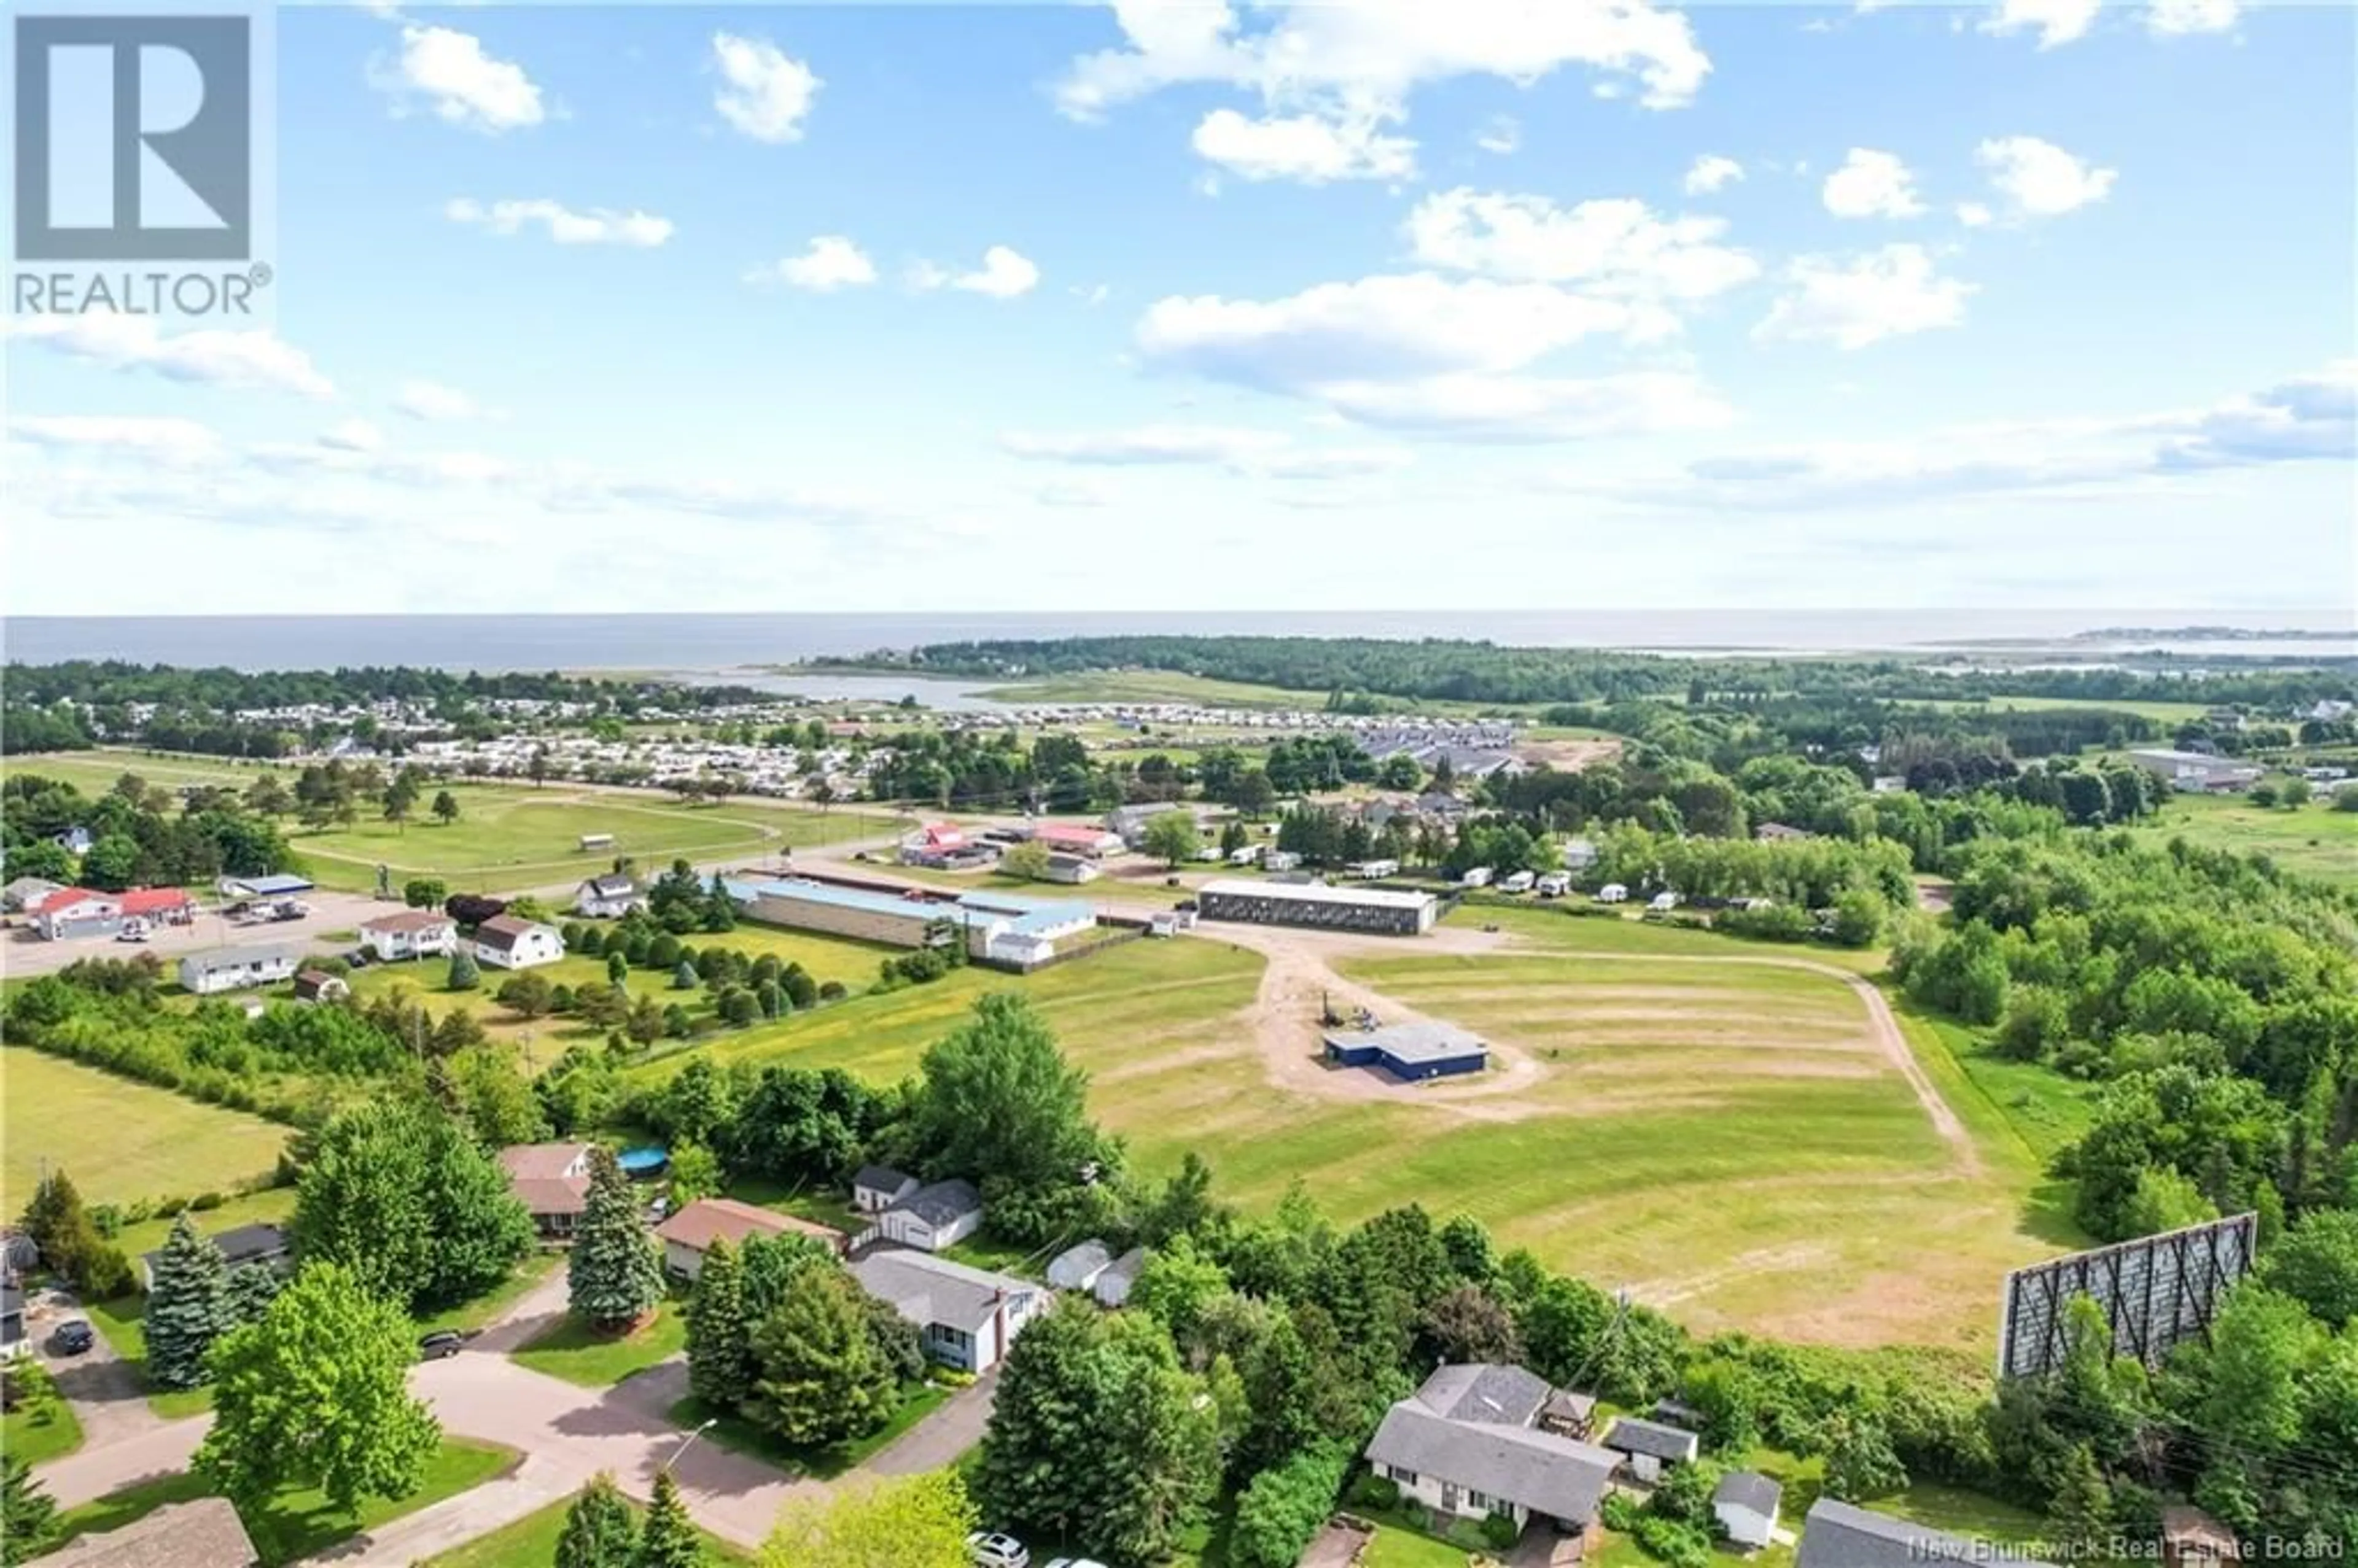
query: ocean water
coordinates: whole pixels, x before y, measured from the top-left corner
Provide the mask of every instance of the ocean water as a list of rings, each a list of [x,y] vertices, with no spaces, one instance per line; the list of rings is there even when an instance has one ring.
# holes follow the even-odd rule
[[[1393,611],[1302,613],[735,614],[168,617],[15,617],[0,629],[6,659],[38,664],[88,657],[253,670],[402,665],[481,671],[613,670],[711,676],[820,656],[843,656],[958,640],[1165,633],[1482,639],[1503,644],[1694,651],[1823,653],[1920,651],[1999,642],[2017,654],[2101,627],[2231,626],[2249,631],[2321,633],[2321,637],[2244,643],[2136,637],[2121,645],[2194,654],[2358,654],[2358,618],[2348,605],[2304,611],[1856,610]]]

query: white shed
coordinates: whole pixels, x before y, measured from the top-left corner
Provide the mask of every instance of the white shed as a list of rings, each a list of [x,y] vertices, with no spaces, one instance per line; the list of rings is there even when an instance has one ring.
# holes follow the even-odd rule
[[[1052,1287],[1062,1290],[1087,1290],[1093,1287],[1113,1260],[1111,1252],[1102,1241],[1092,1238],[1059,1253],[1048,1265],[1045,1277]]]
[[[1714,1514],[1722,1530],[1730,1541],[1743,1546],[1757,1548],[1770,1545],[1777,1525],[1782,1489],[1777,1482],[1757,1472],[1731,1471],[1722,1477],[1713,1496]]]
[[[1147,1250],[1142,1247],[1133,1249],[1106,1267],[1098,1276],[1090,1289],[1100,1304],[1108,1308],[1118,1308],[1125,1303],[1147,1259]]]

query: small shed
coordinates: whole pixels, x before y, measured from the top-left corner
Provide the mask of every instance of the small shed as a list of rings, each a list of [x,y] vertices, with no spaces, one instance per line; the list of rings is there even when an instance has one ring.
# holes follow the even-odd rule
[[[1539,1412],[1538,1422],[1541,1428],[1577,1440],[1585,1441],[1593,1432],[1596,1401],[1595,1395],[1568,1390],[1552,1392]]]
[[[893,1168],[874,1164],[863,1165],[855,1174],[852,1183],[852,1200],[855,1208],[863,1213],[875,1214],[889,1208],[916,1190],[919,1184],[914,1177]]]
[[[580,835],[578,841],[578,849],[581,852],[608,849],[615,845],[615,837],[612,833],[600,832]]]
[[[1062,1290],[1090,1290],[1114,1260],[1109,1249],[1102,1241],[1092,1238],[1059,1253],[1048,1265],[1045,1277],[1052,1287]]]
[[[1723,1533],[1731,1541],[1744,1546],[1757,1548],[1770,1544],[1777,1524],[1782,1487],[1774,1480],[1755,1471],[1730,1471],[1722,1477],[1713,1496],[1714,1515]]]
[[[308,1003],[325,1003],[350,999],[351,986],[343,978],[321,969],[307,968],[297,973],[293,982],[293,995],[296,1001]]]
[[[1636,1479],[1651,1484],[1671,1465],[1692,1462],[1700,1451],[1697,1433],[1666,1424],[1632,1417],[1622,1417],[1616,1421],[1601,1445],[1623,1455],[1626,1467]]]
[[[1149,1256],[1145,1248],[1131,1249],[1099,1272],[1090,1290],[1100,1304],[1109,1308],[1118,1308],[1125,1303]]]

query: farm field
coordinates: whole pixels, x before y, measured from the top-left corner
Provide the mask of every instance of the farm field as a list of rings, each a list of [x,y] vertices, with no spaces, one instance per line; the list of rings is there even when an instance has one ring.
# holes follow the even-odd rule
[[[2132,714],[2169,727],[2202,718],[2209,708],[2202,703],[2159,700],[2079,698],[2009,695],[1977,700],[1941,699],[1921,705],[1960,711],[2012,711],[2029,712],[2071,709],[2096,709]]]
[[[2239,796],[2177,795],[2166,801],[2153,818],[2127,830],[2157,845],[2180,837],[2196,846],[2244,854],[2266,854],[2286,870],[2349,887],[2358,887],[2358,812],[2335,811],[2322,788],[2319,798],[2297,808],[2261,808]]]
[[[1642,925],[1485,907],[1447,923],[1454,947],[1486,938],[1496,951],[1445,953],[1433,944],[1367,945],[1335,964],[1340,979],[1407,1011],[1455,1022],[1526,1057],[1532,1076],[1498,1093],[1401,1087],[1313,1065],[1314,1000],[1279,1019],[1300,1038],[1284,1065],[1267,1056],[1262,952],[1213,936],[1128,945],[1023,981],[973,971],[727,1037],[708,1047],[718,1058],[845,1066],[880,1083],[903,1077],[982,989],[1019,986],[1038,1002],[1071,1058],[1090,1074],[1092,1109],[1150,1175],[1172,1169],[1189,1149],[1210,1161],[1226,1198],[1269,1206],[1299,1177],[1336,1217],[1352,1221],[1405,1202],[1484,1218],[1501,1239],[1607,1287],[1626,1285],[1703,1331],[1738,1326],[1811,1341],[1986,1348],[1996,1282],[2007,1269],[2078,1243],[2041,1185],[2040,1161],[2005,1098],[1969,1073],[1929,1025],[1903,1019],[1915,1063],[1956,1116],[1946,1138],[1871,1031],[1868,1011],[1844,972],[1874,966],[1873,956],[1774,947]],[[680,1055],[641,1071],[676,1071]]]
[[[277,771],[291,779],[291,773],[257,762],[241,764],[184,753],[146,753],[126,749],[102,749],[79,752],[35,753],[11,758],[6,772],[30,773],[60,780],[91,795],[104,794],[125,773],[135,773],[153,784],[172,788],[186,784],[206,783],[244,786],[266,772]]]
[[[13,1047],[0,1054],[0,1126],[5,1128],[5,1163],[0,1163],[0,1209],[13,1216],[31,1195],[43,1163],[68,1171],[87,1203],[118,1203],[227,1191],[272,1173],[289,1134],[285,1126],[204,1103],[27,1047]]]

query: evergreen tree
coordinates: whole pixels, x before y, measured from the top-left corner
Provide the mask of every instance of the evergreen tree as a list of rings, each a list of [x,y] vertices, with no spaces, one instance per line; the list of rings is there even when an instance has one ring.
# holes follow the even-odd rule
[[[706,1254],[687,1314],[687,1347],[691,1391],[710,1413],[737,1409],[752,1390],[753,1376],[740,1264],[736,1250],[725,1238],[716,1241]]]
[[[2104,1560],[2111,1554],[2104,1548],[2114,1533],[2112,1495],[2091,1447],[2080,1443],[2068,1451],[2059,1469],[2049,1511],[2057,1541],[2069,1545],[2073,1561]]]
[[[890,1414],[897,1382],[871,1334],[860,1288],[843,1268],[806,1267],[796,1273],[777,1306],[752,1327],[752,1342],[758,1370],[748,1414],[796,1444],[829,1444],[870,1433]]]
[[[638,1530],[634,1514],[610,1475],[602,1472],[587,1485],[569,1506],[554,1560],[555,1568],[633,1568],[638,1549]]]
[[[38,1249],[44,1266],[71,1282],[81,1280],[92,1258],[105,1248],[70,1177],[60,1168],[42,1175],[23,1217],[24,1231]]]
[[[666,1290],[661,1251],[645,1221],[637,1196],[611,1152],[600,1146],[592,1151],[589,1190],[568,1261],[569,1304],[573,1312],[597,1327],[611,1329],[628,1326],[655,1309]]]
[[[228,1275],[228,1299],[232,1325],[253,1322],[260,1318],[286,1284],[286,1278],[276,1267],[262,1263],[251,1263],[232,1270]]]
[[[205,1358],[213,1343],[234,1325],[227,1262],[217,1245],[199,1233],[186,1210],[176,1220],[155,1265],[145,1325],[148,1375],[160,1388],[178,1390],[196,1388],[207,1379]]]
[[[462,946],[451,956],[449,964],[446,983],[447,989],[453,991],[466,991],[477,989],[481,982],[480,969],[471,953]]]
[[[633,1568],[702,1568],[704,1559],[699,1537],[669,1470],[659,1471],[653,1488],[652,1501],[642,1528]]]
[[[55,1504],[32,1476],[27,1463],[14,1450],[0,1454],[0,1563],[11,1568],[36,1557],[45,1549],[56,1512]]]

